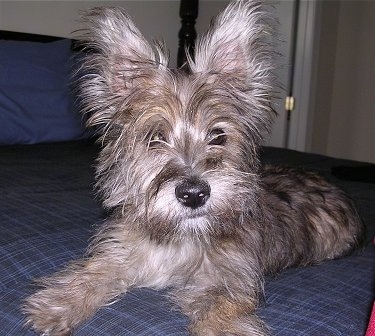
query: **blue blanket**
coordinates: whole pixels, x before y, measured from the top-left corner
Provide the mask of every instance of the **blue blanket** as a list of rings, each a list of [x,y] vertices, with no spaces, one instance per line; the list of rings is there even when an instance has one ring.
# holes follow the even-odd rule
[[[89,140],[49,144],[0,146],[0,334],[5,335],[35,335],[24,326],[20,308],[22,300],[33,291],[32,280],[38,277],[47,275],[59,269],[69,261],[82,255],[95,226],[106,216],[93,194],[93,167],[98,148]],[[288,270],[273,278],[266,279],[265,298],[258,312],[272,329],[274,335],[284,336],[311,335],[364,335],[374,297],[375,248],[369,243],[364,249],[344,258],[325,262],[317,266]],[[162,292],[139,288],[130,292],[114,304],[103,308],[93,317],[79,328],[74,335],[146,335],[187,335],[187,319],[171,305]],[[298,166],[319,171],[348,191],[357,203],[362,217],[367,225],[368,241],[375,235],[375,184],[352,181],[339,180],[332,177],[331,170],[334,166],[355,166],[360,164],[321,156],[274,148],[265,148],[261,158],[265,162]]]

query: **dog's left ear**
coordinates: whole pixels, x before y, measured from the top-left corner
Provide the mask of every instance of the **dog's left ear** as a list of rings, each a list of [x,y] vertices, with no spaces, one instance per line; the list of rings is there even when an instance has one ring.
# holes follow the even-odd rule
[[[273,70],[273,55],[270,30],[272,32],[272,19],[264,8],[264,4],[253,0],[240,0],[232,2],[212,23],[208,32],[197,41],[194,60],[189,59],[189,65],[192,73],[208,78],[207,82],[217,83],[222,89],[226,89],[230,96],[238,99],[231,99],[231,103],[236,106],[236,110],[242,118],[242,122],[248,129],[249,140],[255,144],[260,144],[263,138],[269,133],[275,113],[271,105],[271,101],[275,88]]]
[[[197,42],[194,61],[190,60],[190,67],[193,73],[220,74],[225,75],[228,79],[233,78],[237,80],[249,78],[254,82],[267,80],[271,70],[270,63],[270,51],[266,39],[270,40],[269,32],[269,28],[266,23],[267,15],[260,2],[251,0],[246,1],[233,1],[211,24],[210,28],[207,33],[200,38]]]
[[[82,104],[82,112],[89,114],[89,125],[106,125],[112,120],[115,113],[125,109],[127,99],[134,90],[144,88],[143,82],[152,76],[156,72],[160,74],[167,69],[169,55],[161,44],[151,45],[140,32],[124,9],[117,7],[104,8],[98,7],[90,10],[83,15],[82,22],[85,27],[84,33],[81,39],[86,51],[86,55],[83,61],[82,66],[78,71],[78,81]]]

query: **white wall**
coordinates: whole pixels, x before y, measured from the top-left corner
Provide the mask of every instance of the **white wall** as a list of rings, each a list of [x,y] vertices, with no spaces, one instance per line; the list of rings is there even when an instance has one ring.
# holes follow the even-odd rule
[[[375,87],[374,83],[375,73],[375,1],[350,1],[349,0],[324,2],[323,7],[322,26],[319,57],[317,64],[317,89],[315,98],[314,119],[311,147],[312,151],[333,156],[364,161],[375,162]]]
[[[330,121],[330,134],[327,146],[327,153],[334,155],[375,162],[375,50],[375,2],[371,1],[343,1],[340,5],[340,12],[338,30],[337,48],[335,64],[333,91]]]
[[[129,13],[147,39],[151,40],[155,39],[164,40],[171,52],[171,65],[175,66],[177,53],[178,37],[177,35],[180,28],[179,7],[180,3],[179,0],[150,0],[146,1],[140,0],[126,1],[62,1],[58,0],[48,1],[4,1],[0,0],[0,29],[49,35],[67,37],[71,37],[73,31],[79,27],[78,21],[81,11],[94,6],[117,6],[124,7]],[[225,5],[229,1],[210,1],[200,0],[199,15],[197,23],[197,28],[198,32],[204,31],[207,27],[212,16],[218,13]]]
[[[71,37],[73,32],[79,27],[79,22],[80,12],[94,6],[118,6],[125,7],[143,33],[147,39],[164,39],[171,50],[171,58],[175,65],[177,50],[177,31],[180,26],[178,13],[179,9],[179,3],[177,0],[163,1],[58,1],[0,1],[0,29],[43,34],[47,34],[55,36]]]

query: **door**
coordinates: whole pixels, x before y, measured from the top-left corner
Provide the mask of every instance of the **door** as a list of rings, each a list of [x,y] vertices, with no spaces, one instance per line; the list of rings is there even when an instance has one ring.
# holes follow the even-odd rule
[[[286,104],[286,99],[290,94],[292,82],[293,63],[294,59],[293,55],[294,43],[295,16],[296,6],[296,0],[286,0],[284,1],[279,1],[275,3],[271,2],[274,16],[279,23],[276,27],[278,34],[275,34],[273,43],[274,43],[276,50],[275,61],[276,71],[275,71],[281,87],[277,89],[278,93],[278,97],[272,101],[277,114],[277,116],[272,127],[271,133],[269,137],[266,141],[266,145],[278,147],[287,147],[289,127],[288,113],[285,106]]]

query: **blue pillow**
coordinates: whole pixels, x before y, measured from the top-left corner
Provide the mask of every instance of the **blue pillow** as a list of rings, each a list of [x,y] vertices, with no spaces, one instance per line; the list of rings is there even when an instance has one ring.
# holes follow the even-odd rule
[[[74,98],[70,89],[71,71],[71,40],[65,39],[46,43],[18,41],[0,41],[0,144],[30,144],[44,142],[66,141],[81,138],[84,134],[83,119],[74,106]]]

